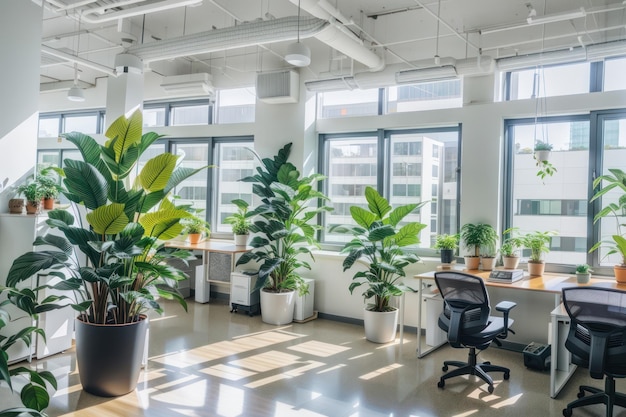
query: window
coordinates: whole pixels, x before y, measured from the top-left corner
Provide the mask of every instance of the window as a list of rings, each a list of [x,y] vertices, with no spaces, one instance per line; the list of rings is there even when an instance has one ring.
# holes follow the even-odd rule
[[[89,135],[101,133],[104,120],[104,111],[91,111],[87,112],[81,111],[82,112],[64,113],[59,113],[41,114],[39,120],[38,137],[42,138],[49,137],[57,137],[66,132],[78,131]]]
[[[622,57],[620,58],[604,60],[604,76],[603,78],[604,82],[603,91],[613,91],[626,89],[626,79],[624,75],[626,72],[626,57]]]
[[[540,97],[546,97],[575,94],[586,93],[590,92],[590,63],[582,63],[558,65],[519,70],[510,72],[508,86],[508,100],[516,100]]]
[[[375,115],[379,114],[379,89],[371,89],[369,90],[363,90],[343,91],[318,93],[318,117],[323,118],[337,118],[353,116],[360,116]]]
[[[58,117],[51,118],[47,118],[41,117],[39,120],[38,137],[58,137],[60,130],[59,124],[60,120]]]
[[[453,80],[447,80],[406,85],[392,86],[387,88],[386,109],[386,113],[406,112],[450,108],[457,108],[462,106],[462,88],[461,79],[455,79]]]
[[[211,107],[207,104],[199,104],[197,105],[180,105],[172,106],[170,113],[170,126],[193,125],[204,125],[209,124]]]
[[[246,88],[239,88],[235,89],[219,90],[217,94],[217,123],[221,124],[251,122],[255,121],[256,90],[253,86]]]
[[[392,206],[429,201],[420,210],[406,217],[405,221],[417,221],[427,225],[420,236],[420,248],[429,248],[432,235],[439,233],[456,233],[458,227],[457,210],[457,185],[456,176],[444,180],[439,174],[441,166],[456,173],[461,129],[456,128],[397,131],[382,131],[365,134],[322,135],[323,153],[321,172],[329,178],[324,183],[324,191],[330,199],[334,211],[323,215],[325,226],[353,223],[348,208],[353,205],[366,206],[364,193],[367,186],[373,186],[388,198]],[[321,239],[328,243],[341,243],[349,239],[346,235],[325,233]],[[432,158],[436,153],[442,160]],[[455,157],[449,157],[447,153],[455,153]],[[356,167],[370,167],[364,170]],[[449,162],[453,168],[446,167]],[[379,149],[385,149],[381,155]]]
[[[143,111],[143,127],[159,127],[166,126],[166,107],[146,107]]]

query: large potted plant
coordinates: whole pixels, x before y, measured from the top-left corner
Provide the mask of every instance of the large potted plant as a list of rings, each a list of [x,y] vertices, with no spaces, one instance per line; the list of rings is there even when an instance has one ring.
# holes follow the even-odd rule
[[[235,199],[230,202],[237,207],[237,211],[224,219],[224,222],[231,225],[234,236],[235,245],[240,246],[246,246],[248,240],[251,223],[251,217],[255,214],[249,210],[249,205],[247,201],[240,199]]]
[[[620,218],[626,214],[626,174],[622,169],[609,169],[610,174],[600,176],[594,180],[593,185],[594,189],[598,187],[603,181],[608,184],[602,188],[597,190],[590,201],[593,202],[613,190],[617,191],[621,194],[617,197],[617,202],[611,202],[606,204],[594,217],[594,224],[601,220],[599,219],[613,217],[616,225],[615,234],[611,235],[611,240],[602,240],[594,244],[590,250],[591,252],[603,247],[608,249],[604,257],[616,254],[620,257],[621,262],[614,266],[614,273],[617,282],[626,283],[626,241],[622,227],[624,224]]]
[[[190,217],[188,211],[176,208],[169,198],[170,192],[179,183],[202,169],[179,167],[177,155],[163,153],[147,161],[131,187],[127,185],[141,155],[160,135],[153,133],[142,134],[142,115],[138,110],[129,119],[123,116],[114,121],[106,132],[108,141],[102,146],[89,136],[76,132],[64,134],[65,138],[76,146],[83,160],[65,160],[63,172],[63,194],[83,214],[77,220],[70,212],[56,209],[49,212],[47,223],[54,231],[36,239],[34,245],[54,248],[26,253],[14,260],[8,275],[7,284],[13,287],[37,273],[44,272],[58,276],[62,281],[54,288],[70,290],[73,298],[71,305],[79,313],[75,322],[76,350],[80,379],[85,391],[102,396],[115,396],[125,394],[135,388],[140,370],[147,327],[146,312],[150,310],[162,311],[156,298],[175,299],[186,309],[186,303],[177,290],[177,282],[186,278],[184,273],[164,262],[171,257],[186,258],[190,255],[187,251],[166,247],[163,241],[177,237],[182,230],[181,219]]]
[[[544,254],[549,253],[550,247],[551,237],[557,234],[551,231],[533,231],[522,236],[522,240],[524,244],[524,247],[530,250],[530,254],[528,262],[528,267],[529,275],[534,276],[542,276],[545,269],[545,262],[543,259]]]
[[[307,286],[297,271],[302,268],[311,269],[310,264],[301,258],[308,255],[313,259],[311,249],[319,247],[316,237],[316,232],[321,226],[310,223],[320,212],[332,209],[321,204],[328,198],[316,189],[316,183],[324,178],[321,174],[315,174],[308,177],[301,177],[300,172],[288,160],[291,148],[290,143],[283,147],[273,159],[268,158],[260,159],[261,166],[257,167],[257,174],[242,179],[242,181],[253,183],[253,193],[259,197],[261,202],[252,212],[254,217],[250,230],[256,235],[249,241],[252,250],[243,254],[237,261],[237,265],[245,265],[253,261],[259,265],[254,273],[258,275],[255,289],[261,289],[260,293],[262,320],[267,323],[279,325],[289,323],[293,320],[296,290],[303,296],[307,291]]]
[[[362,285],[366,287],[363,296],[365,301],[372,299],[373,303],[368,304],[364,311],[364,323],[366,338],[374,343],[386,343],[395,339],[398,310],[390,305],[391,296],[399,296],[408,289],[400,281],[405,275],[404,267],[420,260],[417,255],[404,249],[408,246],[420,244],[419,234],[426,225],[416,222],[408,222],[401,224],[402,220],[424,204],[409,204],[392,208],[388,201],[372,187],[366,187],[365,194],[368,209],[358,206],[350,206],[350,213],[357,225],[335,226],[330,229],[334,232],[352,234],[353,239],[345,244],[342,253],[349,253],[342,264],[344,272],[353,267],[359,260],[364,260],[367,265],[364,270],[360,270],[354,274],[352,283],[348,286],[351,293]]]
[[[495,247],[498,237],[498,236],[494,228],[488,224],[479,223],[477,224],[467,223],[462,226],[461,230],[460,237],[464,245],[471,253],[465,257],[466,268],[469,270],[477,270],[480,263],[481,249],[486,248],[493,248],[493,250],[485,249],[485,258],[488,254],[495,258]]]
[[[451,264],[454,260],[454,251],[457,249],[459,240],[459,234],[441,234],[436,236],[434,247],[436,249],[440,252],[441,263],[445,265]]]

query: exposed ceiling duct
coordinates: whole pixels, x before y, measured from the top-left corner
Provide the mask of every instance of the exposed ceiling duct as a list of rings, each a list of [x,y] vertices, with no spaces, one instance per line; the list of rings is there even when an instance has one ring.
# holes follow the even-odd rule
[[[231,27],[213,30],[134,46],[128,49],[128,53],[138,56],[145,62],[150,62],[181,57],[221,51],[269,43],[296,40],[298,36],[298,17],[286,17],[272,20],[244,23]],[[317,34],[328,25],[327,21],[316,18],[302,18],[300,22],[300,38],[308,38]]]

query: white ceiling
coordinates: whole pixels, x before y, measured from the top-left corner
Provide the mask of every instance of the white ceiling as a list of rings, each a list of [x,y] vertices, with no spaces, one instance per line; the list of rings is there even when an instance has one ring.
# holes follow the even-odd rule
[[[626,5],[617,0],[440,0],[353,0],[320,0],[336,8],[342,20],[336,23],[362,39],[364,45],[389,64],[431,59],[436,55],[459,59],[476,57],[482,48],[482,54],[495,58],[568,48],[626,39]],[[80,81],[92,85],[114,68],[114,57],[130,47],[213,30],[227,28],[259,20],[298,16],[297,0],[205,0],[198,6],[185,6],[118,19],[107,20],[111,13],[139,12],[142,8],[166,6],[183,0],[44,0],[43,37],[42,45],[48,53],[42,53],[41,80],[42,90],[65,86],[74,79],[74,66],[72,57],[77,56]],[[251,80],[255,72],[290,67],[282,59],[290,40],[151,62],[147,69],[162,75],[173,75],[194,72],[207,72],[234,80]],[[307,78],[325,78],[368,70],[364,65],[338,52],[316,38],[301,39],[312,50],[312,65],[306,70]],[[582,6],[586,16],[544,24],[528,25],[527,18],[532,8],[538,17],[579,11]],[[318,6],[318,0],[302,0],[302,17],[311,17],[306,7]],[[94,13],[94,8],[103,8],[101,13]]]

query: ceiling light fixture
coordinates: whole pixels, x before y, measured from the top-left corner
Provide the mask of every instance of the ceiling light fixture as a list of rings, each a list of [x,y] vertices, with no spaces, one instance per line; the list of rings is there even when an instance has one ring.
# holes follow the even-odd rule
[[[546,15],[540,17],[536,17],[529,15],[526,22],[530,25],[552,23],[559,22],[579,18],[586,17],[586,11],[582,6],[579,10],[567,13]]]
[[[285,60],[290,64],[299,67],[305,67],[309,65],[311,61],[310,49],[305,45],[300,42],[299,32],[300,22],[300,0],[298,2],[298,10],[297,33],[297,42],[289,45],[288,44],[287,53],[285,56]]]
[[[74,81],[73,85],[68,92],[67,96],[68,100],[76,102],[81,102],[85,101],[84,93],[82,89],[78,85],[78,67],[76,62],[74,62]],[[78,25],[78,38],[77,43],[76,56],[78,57],[80,41],[80,18],[79,16]]]
[[[434,58],[434,61],[435,65],[439,66],[441,64],[440,57],[438,53],[439,49],[439,45],[440,25],[440,12],[441,0],[438,1],[437,20],[437,24],[436,45],[436,50]]]

